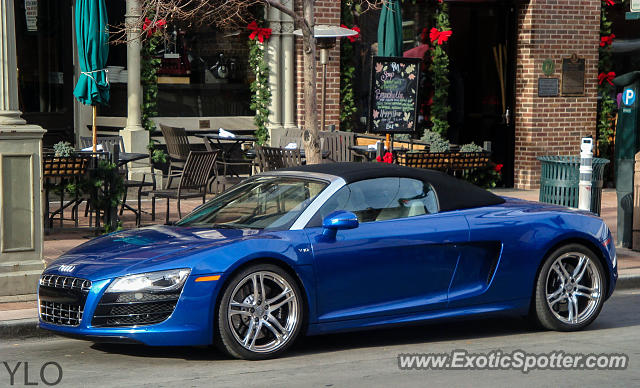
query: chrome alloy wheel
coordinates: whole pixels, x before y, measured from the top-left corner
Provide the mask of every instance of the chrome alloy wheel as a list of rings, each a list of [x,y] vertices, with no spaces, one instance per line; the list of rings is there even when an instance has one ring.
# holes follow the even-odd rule
[[[270,271],[258,271],[245,276],[233,289],[227,311],[228,324],[235,339],[242,347],[252,352],[261,353],[273,352],[280,348],[290,340],[292,334],[300,323],[300,310],[296,294],[290,284],[280,275]]]
[[[565,324],[578,325],[590,319],[595,312],[603,296],[602,283],[602,274],[591,258],[583,253],[579,252],[568,252],[558,257],[552,264],[547,276],[545,289],[547,305],[555,317]]]

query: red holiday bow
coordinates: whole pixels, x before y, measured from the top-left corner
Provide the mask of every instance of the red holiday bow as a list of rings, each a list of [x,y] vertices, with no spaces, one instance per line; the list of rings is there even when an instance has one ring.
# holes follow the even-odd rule
[[[434,27],[430,31],[430,38],[432,42],[436,42],[437,40],[437,44],[440,45],[448,40],[451,35],[452,35],[452,31],[450,30],[444,31],[440,31]]]
[[[390,152],[386,152],[384,156],[383,157],[377,156],[376,159],[379,162],[387,163],[389,164],[393,163],[393,154]]]
[[[615,38],[615,34],[611,34],[608,36],[602,36],[601,39],[600,43],[600,47],[604,47],[608,45],[611,45],[613,41]]]
[[[247,27],[248,30],[252,31],[249,37],[250,40],[254,40],[257,38],[261,44],[262,43],[271,37],[272,31],[270,28],[264,28],[258,27],[257,22],[253,20]]]
[[[604,0],[606,4],[606,5],[611,6],[615,5],[615,1],[613,0]]]
[[[352,28],[350,28],[343,24],[341,24],[341,27],[346,29],[350,29],[358,33],[355,35],[345,37],[349,40],[349,41],[353,43],[354,42],[358,39],[360,38],[360,33],[361,31],[359,27],[355,26]]]
[[[615,72],[603,73],[605,72],[598,74],[598,78],[599,84],[602,84],[605,80],[611,85],[613,85],[612,80],[616,77],[616,73]]]
[[[154,25],[152,26],[153,22],[150,19],[146,18],[143,24],[143,31],[147,31],[147,37],[149,37],[155,33],[159,28],[163,28],[166,24],[166,20],[162,19],[156,21]]]

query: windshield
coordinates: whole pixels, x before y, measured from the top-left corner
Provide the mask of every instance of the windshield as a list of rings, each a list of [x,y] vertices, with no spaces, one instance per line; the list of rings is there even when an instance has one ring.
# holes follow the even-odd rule
[[[273,229],[288,229],[319,193],[327,186],[326,182],[308,179],[273,176],[263,176],[247,180],[229,191],[211,200],[178,222],[178,226],[232,228]]]

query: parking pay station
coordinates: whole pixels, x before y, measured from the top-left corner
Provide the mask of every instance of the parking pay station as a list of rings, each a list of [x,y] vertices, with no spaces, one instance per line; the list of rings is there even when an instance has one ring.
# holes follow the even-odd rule
[[[634,157],[636,153],[640,151],[640,137],[638,124],[640,120],[638,94],[640,90],[640,71],[634,71],[615,78],[612,82],[623,90],[618,116],[615,140],[615,176],[618,207],[617,220],[617,245],[631,249],[632,236]]]

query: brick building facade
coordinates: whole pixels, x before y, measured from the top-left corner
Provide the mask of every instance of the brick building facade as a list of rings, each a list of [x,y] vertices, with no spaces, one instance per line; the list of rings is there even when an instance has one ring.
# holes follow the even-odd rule
[[[532,0],[515,3],[517,30],[514,64],[515,68],[514,92],[515,108],[514,114],[515,126],[514,187],[525,189],[535,188],[539,185],[540,164],[536,158],[541,155],[560,155],[575,154],[579,148],[580,138],[584,136],[595,136],[597,100],[597,76],[600,12],[601,2],[597,0]],[[555,72],[547,77],[562,79],[562,62],[573,55],[585,60],[584,94],[576,97],[563,96],[562,92],[556,97],[538,97],[538,79],[545,76],[541,66],[545,60],[551,59],[555,65]],[[331,61],[327,68],[327,96],[326,125],[334,125],[339,129],[340,113],[340,90],[339,43],[331,51]],[[302,39],[296,38],[296,125],[304,127]],[[340,2],[322,0],[316,2],[315,15],[317,24],[340,25]],[[318,64],[318,109],[321,109],[320,101],[322,69]],[[296,9],[301,12],[301,1],[296,1]],[[359,79],[355,82],[368,82]]]
[[[530,189],[535,188],[539,185],[540,167],[536,157],[542,155],[559,155],[576,154],[582,136],[595,136],[597,99],[597,78],[600,14],[601,0],[532,0],[527,3],[522,3],[518,11],[518,31],[516,64],[515,155],[515,169],[514,184],[515,188]],[[538,78],[543,77],[542,64],[547,59],[553,60],[556,72],[550,77],[562,78],[562,60],[573,54],[585,59],[585,74],[584,95],[577,97],[538,97]]]

